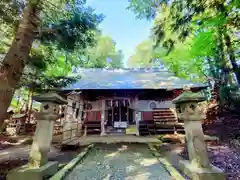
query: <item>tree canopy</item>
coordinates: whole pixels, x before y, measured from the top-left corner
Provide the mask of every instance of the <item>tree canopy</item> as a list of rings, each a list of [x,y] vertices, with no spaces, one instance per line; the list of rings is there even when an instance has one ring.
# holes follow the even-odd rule
[[[55,88],[60,88],[72,83],[81,77],[72,75],[73,68],[80,67],[109,67],[118,68],[122,67],[123,53],[116,49],[116,44],[111,37],[101,35],[98,25],[103,21],[105,15],[95,13],[94,9],[86,5],[84,0],[76,1],[61,1],[57,0],[51,1],[43,1],[37,0],[37,2],[16,0],[4,0],[0,2],[0,34],[2,38],[0,40],[0,52],[1,56],[0,61],[2,75],[8,75],[5,77],[1,76],[0,79],[1,86],[0,99],[3,98],[4,107],[0,113],[0,119],[2,119],[12,95],[13,90],[24,87],[33,91],[38,92],[44,89]]]
[[[40,15],[41,21],[41,26],[39,32],[37,32],[36,38],[28,58],[26,61],[27,65],[22,76],[20,86],[24,85],[33,88],[41,89],[45,88],[66,86],[67,83],[71,83],[76,78],[67,77],[68,73],[72,71],[72,65],[80,64],[81,59],[73,60],[73,54],[76,54],[75,50],[77,49],[78,56],[84,53],[84,49],[91,46],[94,46],[96,40],[94,31],[97,31],[97,26],[103,19],[103,15],[97,15],[91,7],[86,7],[83,2],[70,3],[66,4],[59,1],[47,2],[43,4],[43,9]],[[19,16],[25,5],[20,2],[22,1],[11,1],[10,6],[8,6],[9,0],[1,3],[4,10],[1,14],[3,24],[2,28],[7,27],[7,31],[2,33],[7,33],[9,34],[8,38],[1,41],[2,53],[6,51],[10,42],[14,35],[14,28],[21,17]],[[10,12],[12,16],[8,16]]]
[[[165,59],[167,65],[172,58],[172,64],[176,64],[175,60],[178,59],[184,60],[190,63],[178,63],[180,67],[189,64],[190,68],[192,65],[191,61],[203,62],[196,64],[203,66],[199,69],[206,69],[206,65],[205,61],[207,57],[211,59],[216,56],[216,53],[225,51],[223,56],[221,62],[214,62],[220,65],[227,71],[228,67],[223,67],[224,63],[229,60],[230,65],[235,69],[235,75],[238,71],[236,65],[236,54],[235,52],[238,46],[236,43],[236,34],[239,24],[235,22],[238,20],[239,12],[236,8],[240,7],[237,1],[220,2],[218,1],[198,1],[200,0],[192,1],[151,1],[139,0],[131,0],[128,8],[134,12],[138,18],[154,19],[154,26],[152,30],[153,35],[152,38],[155,42],[155,46],[160,46],[167,49],[166,54],[162,56],[162,48],[161,51],[161,58]],[[221,50],[216,50],[221,48],[221,42],[218,41],[222,41],[223,45]],[[157,49],[153,52],[158,54]],[[223,36],[219,37],[221,33]],[[219,53],[219,59],[221,56]],[[229,63],[225,63],[226,66]]]
[[[85,63],[84,67],[91,68],[97,67],[98,68],[108,67],[113,68],[119,68],[123,67],[123,54],[121,50],[117,50],[116,47],[116,43],[111,37],[107,36],[100,35],[97,39],[97,41],[96,46],[86,49]]]
[[[131,0],[128,9],[134,12],[137,18],[143,18],[154,21],[154,25],[152,28],[152,34],[151,39],[154,43],[148,48],[152,50],[152,59],[160,59],[169,70],[175,73],[177,76],[202,82],[209,82],[213,80],[222,89],[229,86],[239,86],[240,78],[238,61],[239,57],[239,34],[240,2],[235,0],[227,1],[203,1],[199,0],[189,1],[168,0],[164,1],[146,0]],[[138,61],[132,57],[129,62],[137,64],[143,64],[143,60]],[[154,61],[150,61],[152,66],[156,65]]]

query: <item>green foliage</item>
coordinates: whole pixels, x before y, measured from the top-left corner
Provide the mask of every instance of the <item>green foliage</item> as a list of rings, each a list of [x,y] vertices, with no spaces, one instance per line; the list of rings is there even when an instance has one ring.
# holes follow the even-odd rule
[[[213,56],[215,51],[214,51],[216,47],[216,37],[213,31],[201,31],[203,32],[199,32],[196,36],[193,37],[191,46],[192,48],[190,50],[191,58],[202,57],[206,57]]]
[[[111,37],[101,36],[97,27],[104,17],[102,14],[96,14],[92,8],[85,5],[85,1],[69,1],[66,4],[65,1],[54,0],[52,1],[43,1],[40,17],[41,21],[41,26],[39,30],[36,34],[36,40],[34,41],[32,49],[28,59],[26,59],[26,66],[18,87],[26,87],[38,92],[42,89],[55,88],[60,88],[72,83],[81,77],[70,76],[73,68],[74,67],[106,67],[119,68],[123,66],[123,54],[120,50],[116,50],[116,44]],[[13,38],[24,8],[26,4],[20,0],[5,0],[0,2],[0,15],[1,19],[0,32],[1,37],[5,37],[0,40],[1,53],[5,54],[10,45]]]
[[[156,16],[156,12],[158,7],[161,2],[167,2],[167,0],[158,0],[160,1],[152,0],[129,0],[129,6],[126,8],[134,12],[137,16],[137,18],[143,19],[142,18],[152,19]]]
[[[20,0],[1,0],[0,3],[0,22],[3,23],[10,25],[13,27],[16,27],[18,24],[19,19],[23,9],[25,5],[25,2]]]
[[[128,61],[128,67],[134,68],[141,67],[147,67],[152,66],[151,62],[153,57],[153,42],[150,40],[146,40],[141,43],[136,47],[135,54],[130,57]]]
[[[236,30],[238,26],[239,12],[236,8],[239,7],[240,2],[232,1],[224,2],[218,1],[201,1],[197,0],[191,1],[180,1],[176,0],[170,1],[157,1],[158,4],[151,4],[155,1],[135,0],[130,1],[129,9],[133,11],[138,18],[154,19],[153,35],[153,39],[156,44],[152,55],[154,59],[161,59],[165,66],[167,67],[177,75],[191,80],[193,75],[195,81],[202,81],[207,80],[211,77],[220,79],[221,81],[223,75],[231,83],[229,72],[231,71],[229,64],[234,65],[236,62],[234,51],[238,49],[239,46],[236,42]],[[235,68],[235,74],[239,71]],[[228,37],[229,42],[225,42]],[[229,62],[228,57],[231,57]]]
[[[78,77],[68,77],[72,70],[72,66],[77,66],[82,65],[81,58],[86,48],[95,45],[95,31],[98,31],[97,26],[103,19],[103,15],[96,14],[92,8],[86,7],[84,1],[75,1],[77,2],[69,1],[67,4],[63,1],[55,0],[53,1],[43,1],[41,15],[40,14],[41,24],[40,31],[36,33],[36,39],[34,43],[28,59],[26,59],[26,63],[19,87],[24,86],[29,87],[32,89],[36,90],[48,88],[58,88],[63,87],[70,83],[74,82]],[[25,3],[21,4],[20,0],[4,0],[0,5],[1,9],[0,14],[2,24],[0,26],[1,31],[0,32],[5,38],[0,40],[0,45],[2,53],[5,54],[8,48],[11,44],[13,37],[23,10],[26,4]]]
[[[111,37],[105,36],[98,36],[96,45],[93,47],[91,47],[87,48],[85,53],[84,60],[85,58],[83,66],[89,68],[95,68],[93,67],[102,68],[106,67],[115,68],[119,68],[123,67],[123,55],[122,51],[116,49],[116,44]]]
[[[220,88],[220,99],[221,103],[228,107],[229,108],[233,109],[231,110],[237,110],[237,112],[240,106],[240,96],[239,87],[235,85],[229,86],[225,85]]]
[[[45,44],[54,43],[58,45],[58,49],[64,49],[69,51],[73,51],[76,48],[84,49],[90,45],[93,45],[95,39],[93,31],[97,30],[97,26],[103,19],[103,15],[99,15],[95,13],[93,9],[89,7],[85,7],[81,2],[80,4],[76,4],[70,5],[65,11],[66,17],[59,17],[58,21],[54,22],[49,22],[45,21],[44,24],[46,27],[40,33],[38,38],[41,42]],[[43,15],[44,18],[44,12]]]

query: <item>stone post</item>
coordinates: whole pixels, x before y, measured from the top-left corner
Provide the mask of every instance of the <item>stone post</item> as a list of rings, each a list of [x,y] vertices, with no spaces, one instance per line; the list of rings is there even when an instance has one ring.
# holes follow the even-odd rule
[[[194,180],[225,180],[226,178],[223,172],[219,169],[210,164],[207,152],[207,148],[204,140],[204,136],[202,128],[201,121],[207,117],[204,111],[199,102],[205,101],[205,97],[198,93],[192,93],[189,89],[188,91],[184,91],[181,95],[174,99],[173,102],[176,106],[178,118],[184,121],[184,127],[186,136],[188,153],[189,155],[189,161],[180,161],[180,164],[186,174]]]
[[[55,93],[50,93],[48,94],[43,94],[38,96],[34,96],[33,99],[37,101],[42,103],[41,105],[40,112],[36,114],[37,124],[36,130],[33,139],[32,147],[30,153],[29,164],[9,173],[7,177],[8,180],[16,180],[14,179],[23,180],[27,179],[36,180],[40,180],[52,175],[57,172],[58,168],[58,162],[48,162],[47,156],[51,145],[53,133],[54,121],[59,118],[58,110],[59,112],[59,104],[63,104],[66,103],[65,99]]]
[[[104,98],[101,102],[102,106],[101,109],[101,134],[103,137],[106,133],[105,132],[105,110],[106,102],[105,104],[106,100]]]

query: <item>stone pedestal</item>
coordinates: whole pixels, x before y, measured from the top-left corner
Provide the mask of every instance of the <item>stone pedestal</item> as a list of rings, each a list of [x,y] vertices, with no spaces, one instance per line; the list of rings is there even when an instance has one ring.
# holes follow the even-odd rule
[[[30,153],[29,164],[21,167],[10,172],[7,177],[8,180],[27,180],[25,179],[34,180],[41,180],[46,178],[56,173],[58,169],[58,162],[48,162],[48,158],[47,156],[50,149],[51,144],[52,140],[53,132],[54,121],[58,119],[59,115],[58,114],[59,110],[58,105],[65,103],[64,99],[58,95],[54,93],[45,94],[38,96],[32,98],[37,101],[42,102],[40,112],[36,114],[37,124],[36,130],[33,139],[32,147]]]
[[[180,162],[180,166],[184,173],[190,177],[194,180],[226,180],[226,176],[225,175],[222,171],[222,170],[212,165],[211,165],[207,168],[199,167],[192,165],[191,161],[183,160],[181,161]]]
[[[179,119],[184,120],[184,127],[186,136],[188,153],[189,155],[189,161],[185,160],[186,161],[180,161],[180,166],[186,175],[188,175],[191,179],[196,180],[225,180],[226,178],[223,172],[219,169],[210,164],[207,152],[207,148],[204,140],[204,136],[201,123],[201,120],[205,119],[206,117],[202,107],[200,106],[199,102],[206,100],[202,95],[197,93],[193,93],[190,91],[186,91],[172,101],[176,104],[178,117]]]
[[[47,162],[46,164],[38,168],[29,168],[29,166],[27,165],[25,165],[19,168],[13,169],[15,170],[10,171],[7,176],[7,180],[43,180],[44,178],[46,179],[51,176],[55,174],[58,170],[58,162]]]

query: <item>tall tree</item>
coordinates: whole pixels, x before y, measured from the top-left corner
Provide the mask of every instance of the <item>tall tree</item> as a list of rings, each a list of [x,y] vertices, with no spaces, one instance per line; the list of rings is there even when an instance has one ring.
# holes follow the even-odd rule
[[[153,43],[150,39],[142,42],[138,45],[137,46],[135,50],[135,54],[130,57],[127,63],[128,67],[135,68],[147,67],[152,66],[151,62],[153,55]]]
[[[166,65],[178,76],[184,76],[187,78],[193,75],[196,79],[201,81],[206,80],[213,80],[214,84],[213,91],[215,101],[222,103],[228,102],[234,102],[232,98],[228,98],[231,93],[235,99],[235,91],[239,89],[236,85],[239,86],[240,80],[240,73],[237,59],[239,50],[239,37],[237,34],[239,30],[240,14],[239,8],[240,6],[240,1],[233,0],[227,1],[228,0],[217,1],[219,0],[207,1],[198,0],[190,1],[184,0],[180,1],[176,0],[157,1],[151,0],[150,1],[146,0],[131,0],[129,7],[139,18],[154,19],[153,36],[154,41],[156,42],[155,47],[164,47],[167,51],[165,55],[159,56],[157,50],[154,51],[156,57],[161,57]],[[235,76],[237,80],[237,82],[235,86]],[[191,71],[193,69],[195,73]]]
[[[106,67],[115,68],[121,68],[123,65],[123,55],[122,51],[116,49],[116,42],[111,38],[112,37],[99,35],[96,45],[94,47],[86,49],[85,60],[84,68],[85,67],[93,68],[95,67],[102,68]]]
[[[176,0],[170,1],[158,1],[150,0],[150,2],[146,0],[131,0],[130,2],[129,9],[136,13],[137,17],[150,19],[148,18],[155,17],[155,24],[153,29],[153,33],[156,41],[157,46],[160,42],[164,47],[168,49],[168,54],[173,49],[175,44],[180,40],[185,40],[189,36],[193,35],[197,36],[199,32],[204,32],[208,30],[221,33],[215,34],[218,42],[222,41],[225,45],[227,51],[225,52],[226,56],[225,57],[220,55],[218,59],[223,63],[219,63],[223,65],[226,59],[229,59],[231,63],[232,69],[234,71],[239,83],[239,78],[238,67],[234,51],[236,47],[234,49],[233,41],[234,35],[230,37],[229,32],[231,35],[235,31],[240,24],[236,22],[239,20],[239,11],[236,10],[239,6],[239,1],[203,1],[199,0],[191,1],[180,1]],[[220,49],[214,52],[224,52],[224,46],[217,46],[215,43],[215,49]],[[227,67],[221,67],[226,71]]]
[[[10,1],[16,6],[9,6],[5,4],[4,8],[9,8],[11,13],[13,8],[19,10],[16,16],[16,19],[20,17],[19,24],[15,18],[9,20],[8,14],[0,14],[2,21],[6,24],[12,23],[13,24],[18,24],[14,26],[17,31],[12,31],[15,36],[10,47],[0,65],[0,107],[1,105],[0,114],[0,125],[5,116],[6,111],[11,101],[13,93],[18,86],[29,56],[33,42],[37,39],[46,45],[50,45],[56,42],[58,49],[64,49],[67,51],[72,51],[76,48],[85,48],[94,42],[94,37],[92,31],[94,31],[98,24],[102,20],[102,16],[96,15],[92,9],[84,6],[84,1],[79,1],[66,4],[61,1],[56,1],[56,4],[52,4],[51,2],[38,0],[29,0],[25,5],[23,2],[23,6],[19,6],[18,1]],[[53,11],[59,11],[60,17],[64,19],[53,18],[45,19],[41,24],[40,19],[40,13],[42,9],[42,15],[48,16]],[[64,14],[66,16],[62,17],[58,5],[62,7],[68,5]],[[9,3],[7,0],[2,3]]]

